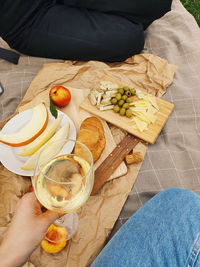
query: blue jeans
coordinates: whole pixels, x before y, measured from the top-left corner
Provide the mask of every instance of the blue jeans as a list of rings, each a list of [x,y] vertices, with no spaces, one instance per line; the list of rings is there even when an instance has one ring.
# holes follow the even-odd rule
[[[199,254],[200,250],[200,197],[193,192],[183,189],[168,189],[158,194],[149,201],[132,216],[120,229],[116,234],[108,243],[93,263],[91,267],[139,267],[192,267],[200,266],[200,258]]]

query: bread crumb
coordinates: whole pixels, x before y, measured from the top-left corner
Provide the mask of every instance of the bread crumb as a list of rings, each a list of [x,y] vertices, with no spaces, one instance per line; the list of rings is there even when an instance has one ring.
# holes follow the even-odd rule
[[[125,160],[127,164],[139,163],[143,161],[143,154],[142,156],[141,152],[135,152],[131,154],[130,154],[125,157]]]

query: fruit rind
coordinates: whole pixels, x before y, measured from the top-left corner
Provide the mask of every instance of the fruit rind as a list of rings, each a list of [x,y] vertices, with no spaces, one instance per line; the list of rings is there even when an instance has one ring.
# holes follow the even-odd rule
[[[32,118],[21,130],[16,133],[10,134],[6,134],[0,133],[0,142],[15,147],[22,146],[30,143],[36,139],[39,135],[41,135],[44,130],[45,130],[48,123],[48,112],[46,106],[42,103],[40,103],[40,104],[34,107],[33,110]],[[27,128],[29,129],[31,124],[34,122],[34,118],[37,117],[37,112],[39,115],[42,110],[45,112],[44,121],[42,121],[42,127],[34,133],[31,134],[33,134],[30,138],[26,139],[21,137],[19,136],[22,136],[25,131],[26,127]],[[17,139],[17,138],[19,139],[21,138],[21,141],[15,141],[14,143],[14,139]],[[13,141],[9,141],[9,139],[11,140],[13,139]]]

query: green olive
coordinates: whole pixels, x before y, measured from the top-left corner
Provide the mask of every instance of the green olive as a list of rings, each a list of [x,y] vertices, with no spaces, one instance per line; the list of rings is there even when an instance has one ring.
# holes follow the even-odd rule
[[[123,91],[127,91],[131,89],[130,88],[126,86],[122,88],[125,90]]]
[[[131,92],[132,91],[128,90],[125,92],[126,96],[131,96]]]
[[[116,98],[112,98],[111,101],[111,103],[115,105],[115,103],[116,105],[118,100]]]
[[[126,101],[127,103],[131,103],[132,102],[131,98],[127,98]]]
[[[127,98],[126,94],[125,96],[124,94],[122,97],[123,100],[126,100]]]
[[[118,103],[119,106],[122,106],[124,104],[124,100],[120,100]]]
[[[119,88],[118,91],[122,96],[124,93],[124,89],[123,88]]]
[[[120,93],[117,93],[115,96],[118,101],[120,100],[122,96],[121,95]]]
[[[124,103],[122,107],[126,109],[130,108],[129,107],[129,103]]]
[[[126,112],[126,117],[131,118],[132,116],[132,111],[129,109],[127,109]]]
[[[136,94],[136,90],[134,89],[130,89],[131,94],[134,95]]]
[[[122,108],[121,108],[119,112],[121,116],[124,116],[126,112],[126,109]]]
[[[117,105],[116,104],[113,108],[114,112],[118,113],[120,111],[120,107]]]

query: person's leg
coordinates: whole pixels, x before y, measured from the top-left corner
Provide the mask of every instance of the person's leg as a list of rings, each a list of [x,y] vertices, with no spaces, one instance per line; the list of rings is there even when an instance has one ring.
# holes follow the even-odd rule
[[[172,0],[116,0],[59,0],[59,2],[64,4],[68,6],[81,7],[98,11],[111,13],[123,16],[130,19],[130,20],[135,22],[139,22],[146,26],[153,22],[155,20],[161,17],[166,13],[171,10],[171,6]]]
[[[94,11],[90,11],[86,9],[73,8],[58,4],[49,8],[42,17],[34,21],[31,26],[21,32],[13,39],[11,38],[7,40],[11,47],[25,54],[33,56],[72,60],[92,60],[115,61],[121,61],[133,55],[138,53],[143,49],[144,39],[142,25],[133,23],[122,17],[118,16]]]
[[[182,189],[168,189],[158,194],[148,202],[141,208],[128,220],[108,243],[90,267],[136,267],[191,267],[200,266],[200,260],[199,256],[200,248],[200,197],[190,191]]]

